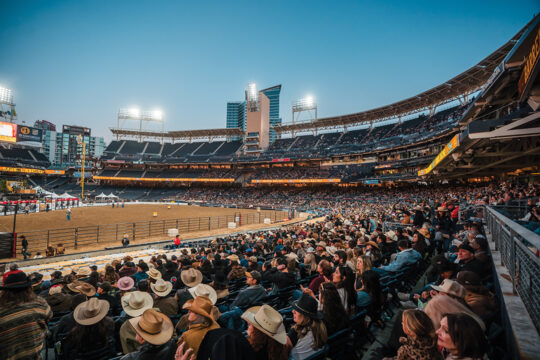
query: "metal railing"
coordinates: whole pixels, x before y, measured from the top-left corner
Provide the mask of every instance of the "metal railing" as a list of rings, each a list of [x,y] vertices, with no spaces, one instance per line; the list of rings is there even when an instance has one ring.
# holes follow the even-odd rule
[[[540,331],[540,259],[537,255],[538,249],[540,249],[540,236],[527,229],[500,213],[494,208],[487,206],[485,208],[485,219],[495,245],[496,250],[500,252],[502,265],[506,267],[509,273],[511,280],[514,294],[519,295],[538,331]]]
[[[382,229],[383,227],[383,233],[385,233],[391,230],[395,230],[398,228],[413,227],[413,224],[405,224],[397,222],[386,222],[386,220],[383,224]]]
[[[45,251],[48,246],[56,247],[57,244],[62,244],[67,250],[76,249],[81,246],[94,245],[104,243],[119,242],[126,233],[130,241],[168,235],[168,229],[178,229],[180,235],[191,232],[227,228],[230,222],[234,222],[239,226],[264,223],[265,219],[270,219],[271,223],[281,222],[288,216],[288,212],[278,211],[258,211],[260,212],[240,213],[220,216],[170,219],[140,222],[108,224],[101,225],[34,231],[23,231],[17,232],[17,236],[24,235],[29,243],[28,250],[33,256],[38,251],[45,255]],[[18,240],[17,253],[20,254],[20,245]]]

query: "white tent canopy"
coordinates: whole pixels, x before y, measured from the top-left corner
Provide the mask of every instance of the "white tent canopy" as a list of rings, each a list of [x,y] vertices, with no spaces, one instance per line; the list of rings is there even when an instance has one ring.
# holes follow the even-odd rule
[[[106,197],[111,198],[118,198],[118,196],[117,196],[112,193],[111,193]]]
[[[96,196],[96,198],[106,198],[109,196],[105,195],[102,191],[102,193]]]
[[[71,195],[66,192],[62,194],[58,197],[65,198],[73,198],[75,197]]]

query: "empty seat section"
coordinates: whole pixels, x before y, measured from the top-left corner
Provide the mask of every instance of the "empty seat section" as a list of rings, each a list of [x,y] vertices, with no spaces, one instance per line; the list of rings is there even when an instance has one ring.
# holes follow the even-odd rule
[[[230,141],[232,142],[227,142],[220,147],[215,154],[216,156],[220,156],[231,155],[235,153],[239,150],[242,145],[242,141]]]
[[[206,143],[200,147],[197,151],[192,154],[194,155],[209,155],[213,153],[219,146],[223,144],[223,142],[208,142],[210,143]]]
[[[127,140],[122,148],[120,153],[125,155],[138,154],[142,153],[143,150],[146,145],[146,143],[139,143],[141,142]]]
[[[184,143],[186,144],[172,155],[175,157],[180,157],[190,155],[203,143],[200,142],[196,142],[194,143]]]
[[[142,170],[121,170],[117,177],[142,177],[142,175],[144,171]]]
[[[110,152],[114,153],[117,152],[123,142],[123,140],[119,141],[117,140],[113,140],[106,148],[104,151],[106,152]]]
[[[167,156],[172,154],[180,148],[186,144],[184,143],[179,143],[173,144],[169,143],[165,143],[163,147],[162,154],[163,156]]]
[[[160,153],[162,146],[160,143],[156,142],[148,142],[148,146],[147,146],[145,151],[144,154],[160,154]]]

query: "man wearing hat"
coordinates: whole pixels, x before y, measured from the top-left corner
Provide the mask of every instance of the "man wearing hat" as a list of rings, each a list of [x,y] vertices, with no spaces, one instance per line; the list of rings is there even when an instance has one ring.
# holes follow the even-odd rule
[[[457,256],[458,260],[458,271],[471,271],[481,276],[483,275],[484,271],[484,267],[482,263],[475,257],[475,251],[471,245],[467,242],[463,242],[459,247]]]
[[[481,279],[479,275],[470,271],[462,271],[457,274],[456,281],[466,289],[465,301],[470,308],[479,316],[486,318],[496,310],[496,303],[494,295],[483,285],[481,283]]]
[[[194,298],[188,290],[188,289],[196,286],[202,282],[203,277],[202,272],[196,269],[190,268],[185,270],[180,273],[180,277],[181,281],[177,281],[177,287],[183,283],[186,287],[182,288],[176,292],[174,298],[178,304],[178,309],[182,308],[186,301]]]
[[[0,338],[2,339],[1,352],[2,358],[11,359],[34,358],[40,358],[40,353],[42,349],[47,330],[47,322],[51,319],[53,314],[48,304],[42,299],[37,297],[32,290],[30,281],[24,272],[16,272],[8,275],[0,288],[0,323]]]
[[[125,313],[128,318],[133,318],[141,316],[145,311],[152,308],[153,304],[152,296],[148,293],[138,291],[134,291],[124,295],[121,300],[122,307]],[[140,342],[136,341],[136,336],[132,326],[130,326],[128,321],[125,321],[120,328],[119,334],[123,352],[126,354],[136,351],[140,346]]]
[[[188,330],[183,333],[178,343],[186,342],[185,347],[193,349],[194,356],[196,357],[201,343],[208,331],[220,328],[220,327],[215,321],[212,315],[213,302],[208,297],[204,296],[198,296],[193,299],[188,301],[184,304],[183,308],[188,310],[188,316],[189,326]]]
[[[46,300],[49,305],[54,313],[61,312],[66,312],[71,310],[72,300],[72,296],[69,295],[62,292],[62,285],[55,285],[50,288],[47,296]]]
[[[112,286],[109,282],[105,281],[104,282],[100,284],[96,291],[98,295],[99,299],[109,302],[110,308],[112,310],[112,314],[113,316],[117,316],[120,312],[119,307],[119,302],[117,298],[111,294],[113,290]]]
[[[234,306],[244,308],[259,303],[263,298],[267,296],[267,293],[263,286],[259,285],[262,278],[261,274],[257,271],[253,271],[251,272],[246,272],[246,283],[248,287],[240,291],[230,306]]]
[[[137,282],[144,280],[148,278],[148,276],[147,272],[149,271],[149,267],[148,266],[145,262],[141,261],[137,264],[137,271],[133,276]]]
[[[157,359],[174,359],[177,346],[172,338],[173,332],[173,325],[170,319],[165,315],[158,312],[153,309],[149,309],[144,311],[142,315],[129,320],[126,322],[133,330],[135,334],[136,340],[141,346],[137,351],[130,353],[122,358],[122,360]]]
[[[168,296],[172,289],[172,284],[170,281],[166,281],[162,279],[158,279],[155,284],[150,284],[151,289],[154,294],[154,303],[153,307],[158,309],[164,314],[168,316],[174,316],[178,314],[178,302],[172,297]]]

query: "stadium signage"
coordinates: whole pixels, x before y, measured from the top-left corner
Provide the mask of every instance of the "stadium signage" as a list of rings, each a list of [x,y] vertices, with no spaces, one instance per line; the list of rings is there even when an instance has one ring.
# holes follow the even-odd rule
[[[0,141],[10,142],[15,143],[17,140],[17,125],[12,123],[2,122],[0,122]]]
[[[236,180],[232,178],[143,178],[121,177],[116,177],[96,176],[92,177],[97,180],[102,180],[125,181],[132,181],[155,182],[226,182],[230,183]]]
[[[43,130],[32,127],[24,126],[17,126],[17,141],[21,141],[40,142],[42,141],[42,131]]]
[[[255,183],[307,183],[337,183],[341,182],[341,179],[254,179],[250,182]]]
[[[421,176],[429,174],[437,165],[453,151],[459,146],[459,144],[458,135],[456,134],[451,140],[436,157],[430,164],[428,167],[422,170],[418,171],[418,176]]]
[[[14,172],[21,173],[40,174],[44,174],[45,172],[44,170],[36,169],[24,168],[12,167],[8,167],[0,166],[0,171],[3,172]]]
[[[538,26],[536,36],[535,38],[521,74],[518,84],[518,91],[520,96],[522,96],[526,88],[536,66],[537,65],[540,53],[540,28]]]
[[[65,170],[45,170],[45,173],[49,175],[63,175],[65,174]]]
[[[272,162],[287,162],[291,161],[290,158],[276,158],[272,159]]]

